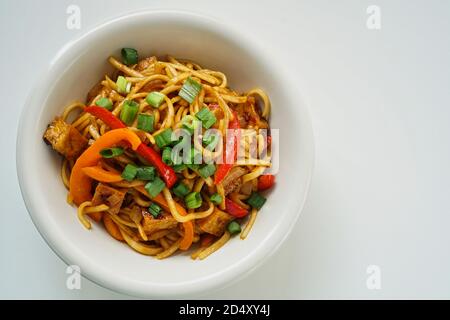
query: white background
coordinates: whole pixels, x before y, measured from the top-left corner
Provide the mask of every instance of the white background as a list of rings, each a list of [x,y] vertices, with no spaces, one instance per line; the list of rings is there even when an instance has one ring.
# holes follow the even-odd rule
[[[282,60],[297,77],[300,92],[310,106],[316,139],[316,167],[307,203],[292,234],[271,260],[242,281],[204,298],[450,298],[450,146],[450,89],[450,1],[311,1],[143,1],[21,1],[1,0],[0,5],[1,66],[0,185],[0,298],[127,298],[83,279],[81,290],[67,290],[64,264],[45,243],[30,220],[22,201],[16,176],[15,143],[18,119],[29,91],[48,62],[65,43],[106,19],[130,11],[146,8],[166,8],[191,10],[210,15],[233,25],[271,45],[273,59]],[[66,25],[66,7],[75,3],[81,8],[82,30],[67,30]],[[372,4],[381,6],[381,27],[379,31],[366,29],[367,7]],[[381,290],[368,290],[366,286],[368,265],[378,265],[381,269]]]

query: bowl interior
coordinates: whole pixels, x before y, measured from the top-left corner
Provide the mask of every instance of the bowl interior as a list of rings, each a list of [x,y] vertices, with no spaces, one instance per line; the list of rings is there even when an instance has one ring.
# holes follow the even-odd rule
[[[180,296],[197,293],[226,284],[253,268],[280,244],[295,221],[306,194],[312,167],[312,135],[306,110],[291,82],[280,73],[276,57],[268,59],[245,39],[211,20],[194,15],[175,13],[156,13],[148,12],[120,18],[99,27],[64,48],[52,62],[48,71],[31,94],[21,122],[18,143],[18,172],[24,198],[33,220],[48,243],[67,263],[79,265],[82,273],[94,281],[110,288],[135,295],[160,297],[172,295]],[[113,240],[100,225],[94,224],[91,231],[85,230],[78,220],[75,209],[66,203],[67,192],[62,183],[60,176],[61,158],[42,142],[42,135],[48,123],[63,110],[64,106],[75,100],[84,101],[87,91],[107,73],[112,70],[106,60],[110,54],[119,57],[121,47],[133,47],[137,49],[141,57],[152,55],[164,56],[169,53],[175,57],[190,59],[212,70],[218,70],[226,74],[230,86],[240,91],[245,91],[257,86],[267,91],[272,102],[271,128],[280,129],[279,156],[280,161],[276,187],[271,193],[266,204],[259,214],[253,229],[248,238],[242,242],[237,236],[219,251],[203,261],[192,261],[187,254],[180,254],[162,261],[133,252],[127,245]]]

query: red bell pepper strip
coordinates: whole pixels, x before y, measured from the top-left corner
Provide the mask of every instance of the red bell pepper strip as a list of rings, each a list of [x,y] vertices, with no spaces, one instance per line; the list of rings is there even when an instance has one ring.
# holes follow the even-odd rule
[[[172,167],[169,166],[163,162],[161,157],[155,150],[143,143],[141,143],[136,151],[140,156],[156,167],[160,175],[164,180],[168,188],[170,188],[174,185],[177,180],[176,174]],[[85,111],[93,115],[101,120],[112,129],[126,128],[125,124],[108,110],[102,107],[94,106],[85,107]]]
[[[101,120],[112,129],[125,128],[126,128],[126,125],[119,119],[113,114],[105,108],[97,106],[89,106],[84,109],[86,113],[87,112],[100,119]]]
[[[224,156],[223,163],[218,165],[215,176],[214,184],[219,184],[225,177],[233,167],[233,163],[229,163],[231,158],[232,159],[236,160],[237,156],[239,138],[238,135],[233,135],[232,138],[227,137],[225,145],[225,152]],[[236,111],[232,111],[233,115],[233,119],[228,123],[228,129],[233,129],[237,130],[240,129],[240,126]]]
[[[225,211],[237,218],[241,218],[247,215],[248,214],[248,210],[245,209],[240,206],[227,198],[225,198]]]
[[[274,185],[275,181],[275,176],[273,175],[263,175],[259,177],[258,182],[258,190],[265,190],[269,189]]]
[[[142,142],[136,151],[137,153],[150,163],[154,165],[157,169],[160,175],[164,180],[168,188],[172,188],[177,180],[177,177],[173,168],[169,166],[163,162],[161,157],[155,150],[148,146],[143,143]]]

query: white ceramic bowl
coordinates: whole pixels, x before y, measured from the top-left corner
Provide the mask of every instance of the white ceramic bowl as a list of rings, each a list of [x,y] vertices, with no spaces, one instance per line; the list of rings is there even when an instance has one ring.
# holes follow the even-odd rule
[[[63,47],[49,64],[48,68],[30,94],[20,120],[17,144],[17,167],[19,180],[24,200],[33,221],[41,234],[49,245],[66,263],[80,266],[82,274],[91,280],[110,289],[136,296],[161,298],[174,297],[178,298],[198,296],[224,286],[247,274],[278,248],[295,224],[305,200],[312,172],[314,154],[312,128],[307,108],[299,97],[300,90],[277,57],[270,55],[269,47],[265,49],[256,44],[249,38],[212,19],[195,14],[170,11],[147,11],[125,15],[102,24]],[[111,53],[118,56],[122,47],[135,47],[141,56],[170,54],[174,56],[191,59],[211,69],[223,71],[228,77],[230,86],[239,90],[247,90],[258,85],[268,91],[273,107],[271,126],[280,129],[280,167],[276,186],[258,217],[253,229],[248,238],[242,242],[237,236],[220,250],[203,261],[192,261],[188,255],[181,254],[161,261],[134,252],[126,245],[111,239],[101,226],[94,224],[92,231],[87,231],[78,221],[75,209],[66,203],[67,192],[60,178],[60,158],[41,140],[44,130],[53,117],[60,114],[66,104],[74,100],[84,100],[87,92],[110,68],[106,60]]]

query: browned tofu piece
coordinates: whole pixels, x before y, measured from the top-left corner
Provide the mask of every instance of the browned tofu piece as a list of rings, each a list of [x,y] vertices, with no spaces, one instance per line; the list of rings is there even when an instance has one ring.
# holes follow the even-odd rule
[[[156,62],[156,57],[154,56],[150,57],[148,57],[139,61],[136,67],[136,70],[139,72],[143,71],[150,67],[150,65]]]
[[[87,146],[88,140],[80,134],[80,132],[71,125],[66,123],[65,121],[60,118],[55,118],[49,125],[46,130],[43,137],[47,144],[52,144],[53,149],[68,159],[76,159],[83,151]]]
[[[209,216],[205,218],[197,220],[199,228],[205,232],[212,234],[216,236],[221,236],[224,232],[229,222],[231,222],[235,217],[227,213],[216,208],[214,212]]]
[[[178,223],[173,217],[171,214],[167,214],[165,213],[161,214],[158,218],[154,218],[151,214],[148,213],[143,215],[144,218],[142,223],[143,225],[144,232],[148,234],[151,234],[157,231],[167,229],[171,229],[177,227]]]
[[[121,191],[101,183],[99,183],[96,188],[92,201],[92,205],[95,206],[102,204],[106,204],[109,208],[108,212],[112,214],[118,214],[121,207],[126,194],[126,192]]]
[[[242,185],[242,180],[241,176],[242,176],[247,173],[247,170],[242,167],[233,167],[230,171],[225,177],[222,182],[222,187],[223,185],[225,195],[229,195],[228,194],[239,190]]]

